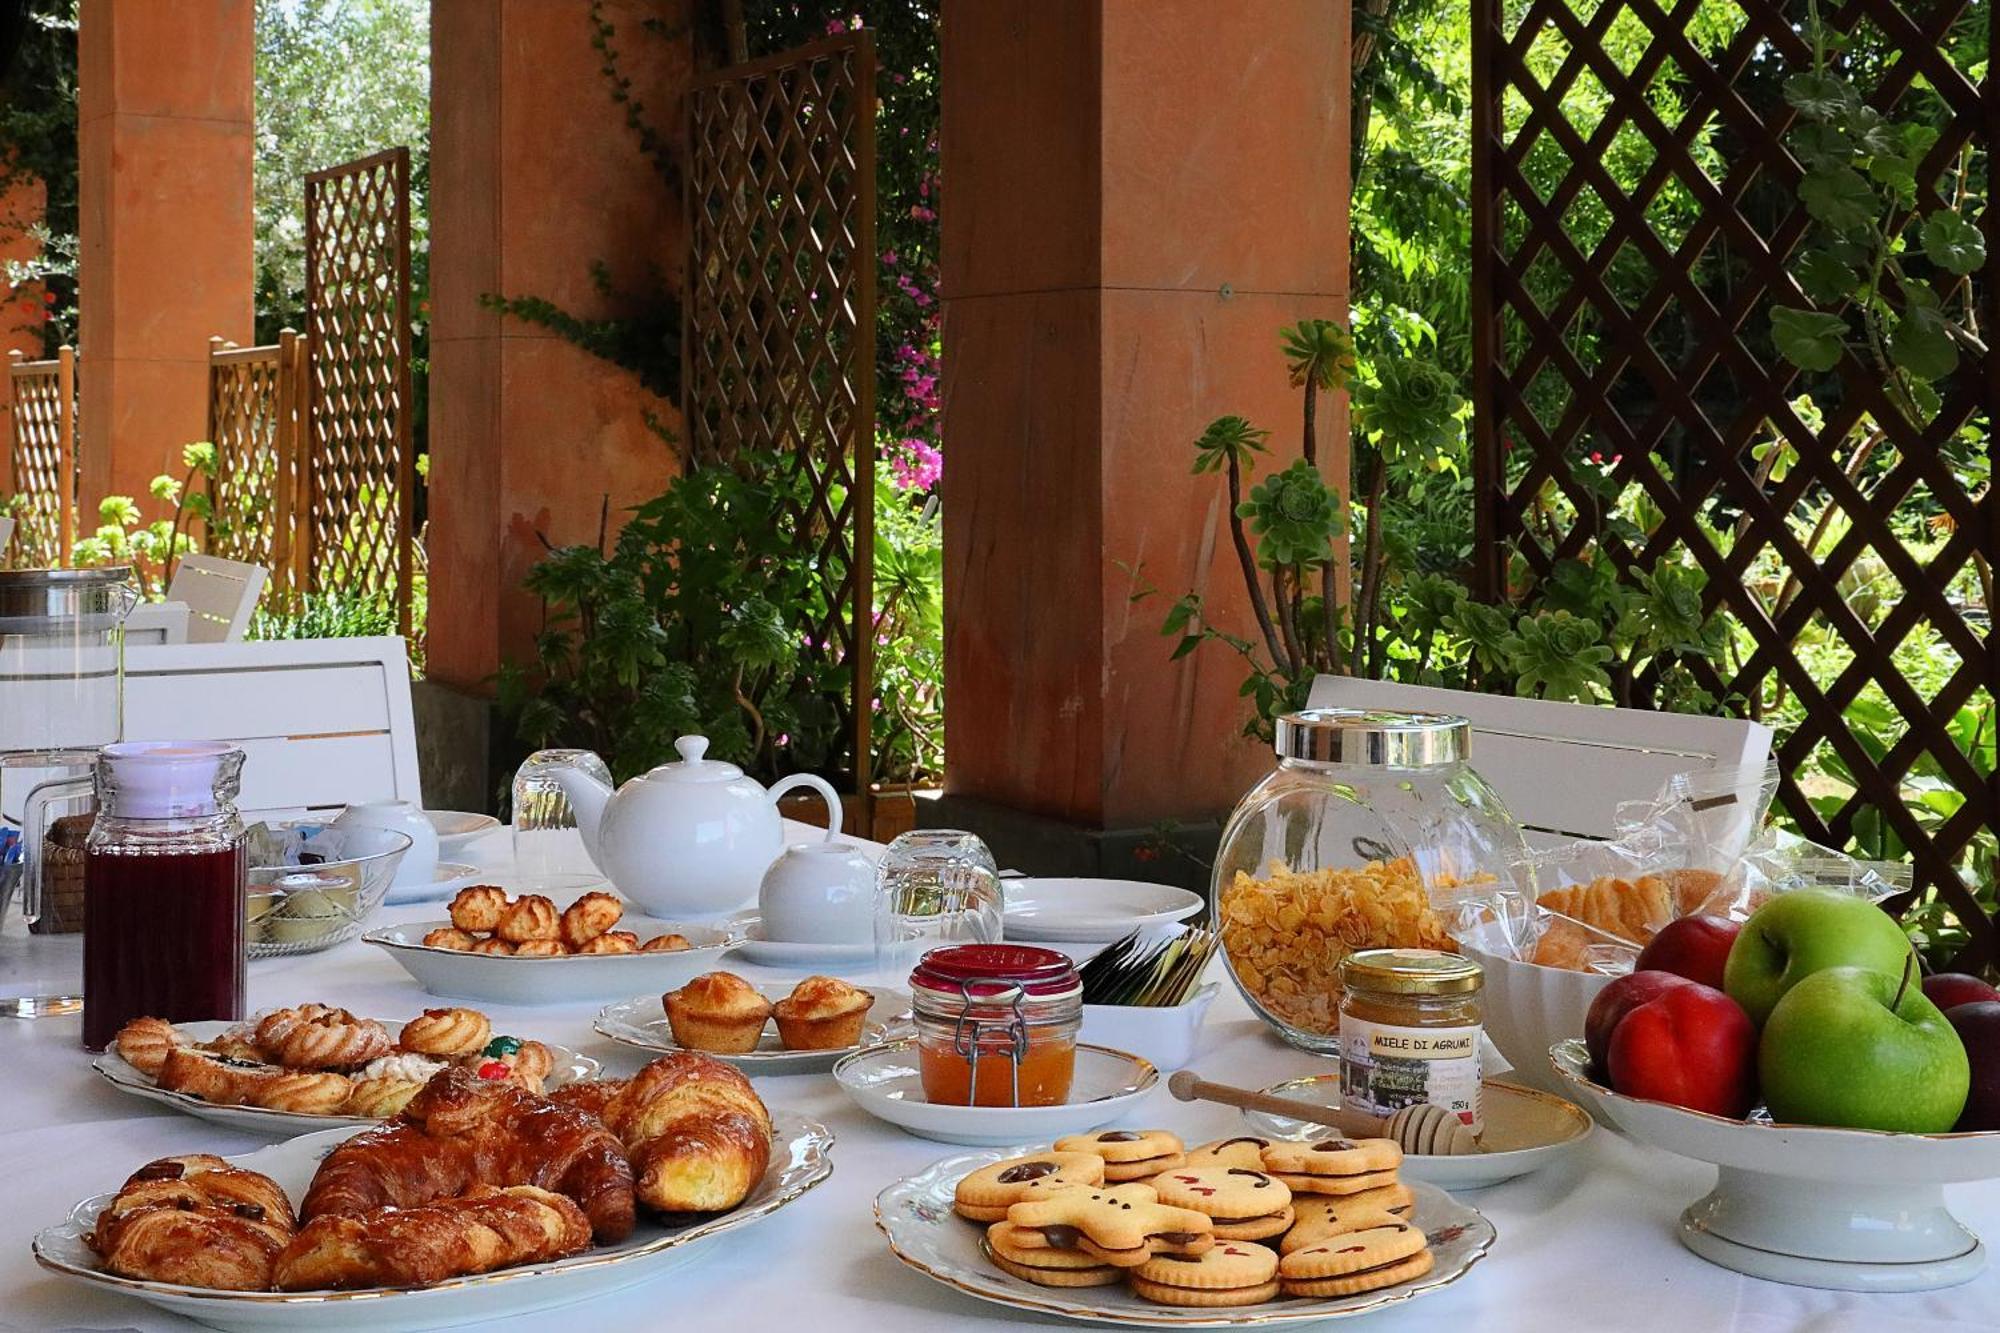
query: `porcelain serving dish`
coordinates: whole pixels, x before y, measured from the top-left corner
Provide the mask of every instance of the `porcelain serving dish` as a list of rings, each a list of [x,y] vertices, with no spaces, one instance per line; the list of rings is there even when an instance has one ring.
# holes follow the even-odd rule
[[[1131,880],[1096,878],[1020,877],[1003,880],[1003,930],[1005,939],[1058,943],[1110,943],[1144,926],[1173,923],[1199,913],[1204,900],[1192,892],[1171,886]]]
[[[833,1136],[822,1124],[774,1110],[774,1150],[764,1178],[741,1205],[727,1214],[689,1224],[668,1224],[646,1216],[628,1240],[551,1263],[520,1266],[452,1280],[428,1288],[302,1293],[212,1291],[107,1274],[83,1239],[114,1195],[108,1192],[78,1203],[67,1220],[40,1231],[32,1245],[37,1262],[58,1275],[106,1290],[125,1293],[158,1308],[224,1330],[348,1330],[417,1329],[478,1324],[575,1303],[651,1279],[695,1257],[720,1236],[752,1224],[792,1203],[830,1176]],[[301,1199],[321,1158],[352,1130],[327,1130],[226,1159],[272,1177],[295,1202]]]
[[[1080,1036],[1082,1040],[1140,1055],[1162,1069],[1171,1071],[1186,1067],[1194,1057],[1208,1009],[1220,991],[1220,983],[1210,982],[1198,988],[1190,999],[1178,1006],[1149,1006],[1084,1004]]]
[[[929,1104],[924,1099],[915,1038],[907,1038],[863,1048],[840,1059],[832,1068],[837,1083],[862,1110],[917,1136],[944,1142],[986,1146],[1036,1140],[1048,1142],[1059,1136],[1094,1129],[1133,1114],[1160,1084],[1157,1068],[1134,1054],[1079,1042],[1069,1102],[1047,1107],[979,1107]]]
[[[480,954],[422,945],[426,933],[451,923],[445,919],[382,927],[365,935],[363,940],[386,951],[427,991],[437,995],[523,1005],[608,1001],[648,989],[660,992],[675,989],[703,972],[715,970],[722,955],[740,938],[721,928],[685,924],[626,914],[617,927],[637,933],[642,940],[664,933],[681,933],[695,946],[684,951],[532,958]]]

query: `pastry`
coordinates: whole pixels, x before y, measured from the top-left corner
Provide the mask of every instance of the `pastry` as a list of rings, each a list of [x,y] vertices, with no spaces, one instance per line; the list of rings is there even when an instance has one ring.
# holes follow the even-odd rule
[[[1215,1244],[1211,1220],[1201,1212],[1159,1204],[1150,1185],[1132,1183],[1060,1190],[1011,1206],[1007,1217],[1021,1246],[1079,1249],[1105,1263],[1136,1268],[1157,1253],[1198,1254]]]
[[[473,1186],[532,1185],[571,1197],[588,1217],[597,1240],[613,1244],[631,1233],[635,1214],[632,1169],[617,1138],[596,1118],[500,1081],[484,1080],[463,1067],[452,1067],[434,1076],[393,1121],[342,1141],[319,1163],[299,1212],[305,1222],[327,1215],[363,1216],[385,1207],[408,1209],[459,1196]]]
[[[427,1286],[453,1277],[488,1272],[518,1264],[544,1262],[583,1252],[591,1244],[593,1228],[581,1209],[569,1197],[527,1184],[498,1188],[474,1185],[465,1195],[405,1208],[386,1208],[364,1216],[329,1214],[309,1220],[277,1259],[274,1276],[277,1289],[291,1291]]]
[[[525,958],[546,958],[567,956],[569,951],[560,940],[528,940],[515,947],[513,956]]]
[[[1003,1160],[981,1168],[960,1179],[955,1189],[954,1211],[969,1220],[992,1223],[1004,1219],[1010,1206],[1055,1188],[1071,1186],[1095,1186],[1103,1183],[1104,1160],[1095,1154],[1051,1151]]]
[[[1238,1136],[1233,1138],[1221,1139],[1187,1150],[1184,1165],[1191,1168],[1213,1166],[1238,1167],[1254,1170],[1262,1170],[1262,1150],[1271,1144],[1272,1140],[1253,1136]]]
[[[619,899],[608,893],[594,891],[583,894],[562,912],[559,922],[559,939],[570,950],[580,950],[585,944],[612,929],[623,916],[625,906]]]
[[[462,931],[474,933],[492,932],[497,928],[508,901],[507,896],[501,888],[491,885],[475,885],[460,890],[454,897],[448,909],[453,926]]]
[[[170,1049],[188,1044],[188,1038],[168,1021],[154,1017],[139,1017],[126,1024],[115,1036],[113,1044],[118,1054],[142,1073],[157,1077]]]
[[[1656,878],[1664,882],[1672,896],[1676,917],[1701,913],[1714,895],[1724,887],[1725,877],[1720,873],[1710,870],[1692,867],[1658,871],[1645,878]]]
[[[1296,1220],[1280,1241],[1280,1253],[1287,1253],[1325,1238],[1408,1217],[1415,1199],[1406,1185],[1397,1183],[1347,1196],[1311,1195],[1294,1200]]]
[[[501,912],[493,933],[500,939],[513,945],[537,939],[555,940],[559,938],[559,915],[552,901],[545,896],[529,894],[512,901]]]
[[[1540,894],[1537,901],[1541,907],[1635,944],[1643,944],[1675,915],[1674,893],[1666,882],[1656,876],[1642,876],[1636,883],[1604,875],[1587,885],[1573,885]]]
[[[214,1054],[241,1062],[259,1064],[266,1063],[264,1055],[252,1040],[254,1029],[247,1025],[240,1025],[207,1042],[198,1043],[200,1048]]]
[[[1295,1219],[1288,1187],[1261,1170],[1242,1167],[1213,1166],[1176,1168],[1157,1175],[1149,1182],[1163,1204],[1188,1208],[1207,1214],[1213,1221],[1218,1240],[1257,1241],[1281,1235],[1290,1229]]]
[[[342,1109],[344,1114],[360,1118],[387,1119],[400,1113],[423,1086],[423,1082],[392,1077],[376,1077],[353,1079],[348,1099]]]
[[[470,951],[478,942],[477,937],[457,927],[447,926],[432,929],[423,936],[421,942],[426,947],[441,948],[456,951]]]
[[[1240,1240],[1223,1240],[1197,1256],[1159,1255],[1132,1270],[1129,1276],[1134,1294],[1154,1303],[1183,1307],[1231,1307],[1255,1304],[1273,1299],[1279,1294],[1278,1257],[1265,1247]]]
[[[248,1100],[248,1104],[271,1110],[318,1115],[332,1115],[340,1112],[349,1100],[353,1082],[343,1074],[325,1071],[285,1071],[257,1087]]]
[[[388,1053],[395,1047],[384,1025],[373,1020],[359,1018],[346,1010],[319,1005],[307,1005],[277,1011],[258,1023],[253,1040],[267,1058],[289,1069],[333,1070],[357,1067]]]
[[[1284,1255],[1278,1263],[1281,1286],[1284,1295],[1325,1298],[1345,1296],[1388,1287],[1419,1277],[1431,1269],[1433,1261],[1423,1232],[1410,1223],[1396,1221],[1327,1238]]]
[[[276,1066],[244,1061],[183,1045],[169,1051],[156,1078],[162,1089],[190,1094],[217,1105],[242,1105],[251,1100],[260,1087],[285,1072]]]
[[[640,952],[673,952],[684,951],[692,948],[692,942],[683,935],[676,933],[670,933],[655,936],[645,941],[640,947]]]
[[[991,1224],[986,1232],[985,1247],[989,1260],[1004,1272],[1026,1281],[1047,1287],[1091,1287],[1117,1284],[1125,1271],[1117,1266],[1103,1263],[1081,1250],[1052,1248],[1044,1245],[1022,1245],[1012,1223],[1001,1220]]]
[[[1142,1179],[1185,1164],[1184,1145],[1178,1137],[1162,1130],[1107,1130],[1084,1134],[1067,1136],[1056,1141],[1055,1148],[1062,1151],[1086,1151],[1095,1153],[1106,1160],[1105,1178],[1108,1183]]]
[[[1396,1183],[1395,1173],[1404,1154],[1392,1139],[1333,1139],[1304,1143],[1275,1143],[1264,1151],[1264,1169],[1296,1193],[1347,1195]]]
[[[511,956],[515,951],[514,946],[505,940],[495,937],[488,937],[477,942],[469,952],[488,955]]]
[[[637,953],[639,949],[637,937],[631,932],[609,931],[590,940],[575,952],[580,956],[592,956]]]
[[[638,1198],[649,1207],[667,1214],[723,1212],[738,1205],[762,1179],[769,1164],[772,1128],[769,1113],[747,1078],[731,1067],[692,1051],[681,1051],[655,1059],[601,1100],[594,1091],[571,1092],[575,1085],[558,1090],[552,1101],[600,1105],[602,1121],[616,1134],[629,1153]]]
[[[125,1277],[221,1290],[262,1290],[270,1288],[276,1259],[293,1235],[295,1225],[290,1203],[274,1181],[208,1154],[158,1159],[135,1171],[101,1215],[85,1241],[102,1257],[107,1271]]]
[[[725,1053],[742,1053],[754,1050],[774,1006],[746,981],[730,972],[709,972],[693,979],[680,989],[663,995],[663,1004],[675,1042],[687,1049]]]
[[[396,1043],[405,1052],[442,1057],[464,1056],[482,1050],[493,1036],[490,1020],[480,1011],[459,1007],[429,1009],[405,1024]]]
[[[875,1000],[870,992],[835,978],[816,975],[801,980],[789,996],[775,1004],[772,1011],[782,1044],[788,1050],[832,1050],[858,1045],[868,1012]]]
[[[510,1070],[513,1081],[532,1092],[541,1093],[544,1082],[554,1070],[554,1056],[550,1048],[538,1041],[521,1039],[504,1035],[493,1038],[481,1051],[480,1061],[500,1063]]]

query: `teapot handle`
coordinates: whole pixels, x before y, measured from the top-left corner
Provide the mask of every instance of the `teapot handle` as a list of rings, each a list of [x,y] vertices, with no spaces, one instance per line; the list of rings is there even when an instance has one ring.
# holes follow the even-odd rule
[[[801,787],[809,787],[820,797],[827,809],[830,821],[827,830],[825,841],[831,841],[842,828],[843,812],[840,797],[832,786],[817,775],[802,772],[780,780],[769,789],[769,797],[774,807],[786,792]]]

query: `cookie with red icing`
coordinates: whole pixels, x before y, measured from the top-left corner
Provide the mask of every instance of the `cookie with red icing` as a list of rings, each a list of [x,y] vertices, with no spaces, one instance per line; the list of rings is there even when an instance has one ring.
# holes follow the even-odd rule
[[[1289,1187],[1263,1170],[1232,1166],[1181,1167],[1162,1172],[1150,1181],[1161,1203],[1203,1212],[1213,1220],[1217,1239],[1258,1240],[1283,1234],[1295,1221]]]
[[[1159,1256],[1130,1271],[1131,1290],[1144,1299],[1161,1304],[1185,1307],[1232,1307],[1261,1303],[1278,1296],[1277,1256],[1267,1248],[1242,1241],[1221,1241],[1197,1257]]]

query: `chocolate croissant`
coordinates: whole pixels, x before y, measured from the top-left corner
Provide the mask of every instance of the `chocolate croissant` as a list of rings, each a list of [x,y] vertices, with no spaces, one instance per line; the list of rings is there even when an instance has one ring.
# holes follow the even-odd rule
[[[311,1219],[277,1259],[274,1284],[283,1291],[426,1286],[454,1277],[487,1272],[519,1264],[551,1261],[581,1252],[591,1245],[592,1224],[575,1202],[566,1196],[526,1184],[500,1189],[475,1185],[465,1196],[412,1207],[382,1210],[365,1216],[327,1215]]]
[[[98,1219],[87,1241],[112,1273],[128,1277],[222,1290],[265,1290],[271,1287],[276,1259],[294,1235],[295,1224],[289,1200],[273,1180],[208,1154],[157,1159],[133,1174]]]
[[[664,1214],[713,1213],[735,1208],[762,1179],[770,1161],[771,1125],[768,1111],[747,1078],[726,1064],[696,1052],[678,1051],[652,1061],[630,1080],[572,1084],[553,1095],[558,1102],[598,1114],[630,1153],[639,1201]]]
[[[579,1205],[599,1242],[617,1242],[630,1234],[636,1217],[631,1168],[619,1140],[596,1118],[503,1082],[481,1079],[462,1067],[451,1067],[435,1075],[392,1122],[344,1140],[321,1162],[305,1195],[300,1215],[308,1222],[326,1216],[360,1216],[384,1207],[413,1208],[460,1195],[476,1185],[503,1187],[529,1185],[563,1195]]]

